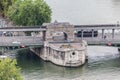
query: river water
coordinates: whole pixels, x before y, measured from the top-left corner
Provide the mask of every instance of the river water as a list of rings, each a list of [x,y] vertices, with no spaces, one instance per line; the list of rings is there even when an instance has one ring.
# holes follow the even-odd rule
[[[57,66],[50,62],[45,62],[36,56],[36,55],[28,53],[21,53],[16,55],[16,57],[18,64],[21,68],[22,72],[22,77],[23,75],[24,80],[119,80],[120,78],[120,59],[119,55],[120,56],[118,52],[117,47],[99,46],[88,46],[88,60],[85,65],[81,66],[77,68],[69,68]]]
[[[60,67],[53,64],[49,62],[45,62],[36,56],[32,54],[26,53],[18,54],[16,58],[19,66],[21,67],[22,73],[24,80],[120,80],[120,61],[119,54],[116,47],[97,46],[88,46],[88,60],[86,64],[80,67],[76,68],[72,68]],[[105,24],[118,23],[116,22],[120,20],[120,0],[45,0],[50,6],[52,10],[52,22],[54,22],[56,20],[62,22],[69,22],[72,24]]]
[[[62,22],[70,22],[72,24],[106,24],[117,23],[117,21],[120,21],[120,0],[45,0],[50,6],[52,10],[52,22],[54,22],[56,20]]]

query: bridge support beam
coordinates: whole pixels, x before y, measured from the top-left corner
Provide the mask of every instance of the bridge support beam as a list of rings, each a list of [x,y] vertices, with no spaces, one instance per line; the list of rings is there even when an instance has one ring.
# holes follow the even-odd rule
[[[102,29],[102,39],[104,39],[104,29]]]
[[[92,39],[94,36],[94,29],[92,29]]]
[[[83,30],[81,30],[81,38],[83,41]]]
[[[43,33],[43,40],[46,41],[46,31],[41,32]]]
[[[114,37],[115,33],[115,29],[112,29],[112,40]]]

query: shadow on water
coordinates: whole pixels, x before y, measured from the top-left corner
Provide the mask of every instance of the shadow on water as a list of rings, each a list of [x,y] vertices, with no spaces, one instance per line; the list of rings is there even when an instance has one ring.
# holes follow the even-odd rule
[[[35,54],[26,50],[22,52],[18,53],[17,58],[18,65],[22,68],[22,72],[24,79],[25,80],[71,80],[69,79],[74,80],[74,79],[77,80],[81,80],[79,79],[86,80],[93,80],[93,77],[96,80],[96,79],[99,80],[99,76],[98,78],[95,78],[95,76],[102,75],[100,76],[104,78],[106,76],[111,75],[110,73],[118,75],[116,74],[119,73],[115,71],[120,71],[119,66],[120,68],[120,59],[119,57],[113,58],[111,56],[105,55],[109,53],[108,51],[113,50],[116,50],[116,48],[109,48],[110,50],[107,50],[108,49],[107,47],[103,47],[105,50],[104,49],[104,54],[100,55],[101,51],[100,53],[99,50],[97,50],[98,48],[99,47],[94,46],[89,46],[91,47],[88,47],[89,56],[91,54],[95,54],[90,56],[88,62],[84,65],[77,68],[69,68],[57,66],[50,62],[46,62],[40,59],[38,56],[34,55]],[[94,49],[96,48],[97,51],[96,51],[92,49]],[[114,55],[114,51],[113,52],[113,53],[110,54],[113,55]],[[100,56],[98,57],[96,59],[96,56]],[[101,47],[100,46],[99,49],[101,49]],[[100,54],[98,55],[97,55],[98,53]],[[101,55],[102,57],[102,58],[100,57]],[[105,75],[102,74],[105,73]],[[93,50],[94,51],[90,51],[92,50]],[[108,58],[110,59],[105,59]],[[115,54],[117,54],[116,52]],[[92,79],[91,77],[92,75]],[[97,59],[98,58],[100,59]],[[100,60],[101,59],[103,60]]]

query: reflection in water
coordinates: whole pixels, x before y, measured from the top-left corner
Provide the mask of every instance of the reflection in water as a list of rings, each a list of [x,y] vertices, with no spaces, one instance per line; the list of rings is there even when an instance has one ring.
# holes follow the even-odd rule
[[[120,60],[118,56],[115,57],[115,55],[119,55],[118,54],[117,48],[113,47],[97,46],[89,46],[88,48],[88,52],[89,58],[88,62],[84,65],[80,67],[76,68],[69,68],[57,66],[53,64],[50,62],[45,62],[37,57],[36,55],[32,54],[30,56],[30,53],[19,54],[17,58],[18,64],[22,69],[22,73],[25,80],[102,80],[100,79],[107,80],[118,80],[120,78],[119,73],[120,75],[119,69],[120,71]]]

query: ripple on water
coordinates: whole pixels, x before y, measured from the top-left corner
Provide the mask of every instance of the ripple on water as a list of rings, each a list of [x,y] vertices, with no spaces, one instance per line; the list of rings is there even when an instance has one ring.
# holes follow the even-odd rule
[[[116,47],[109,46],[111,47],[107,46],[88,46],[88,62],[93,62],[98,61],[98,62],[102,60],[107,60],[116,58],[120,57],[118,50],[118,48]]]
[[[22,74],[24,78],[24,80],[102,80],[116,80],[120,79],[120,58],[116,57],[118,56],[118,52],[116,47],[98,46],[88,46],[88,51],[89,59],[87,63],[83,66],[81,66],[77,68],[69,68],[57,66],[49,62],[45,62],[37,57],[30,57],[30,56],[26,58],[27,57],[22,57],[26,55],[24,55],[20,56],[17,61],[18,61],[18,66],[19,64],[22,69]]]

